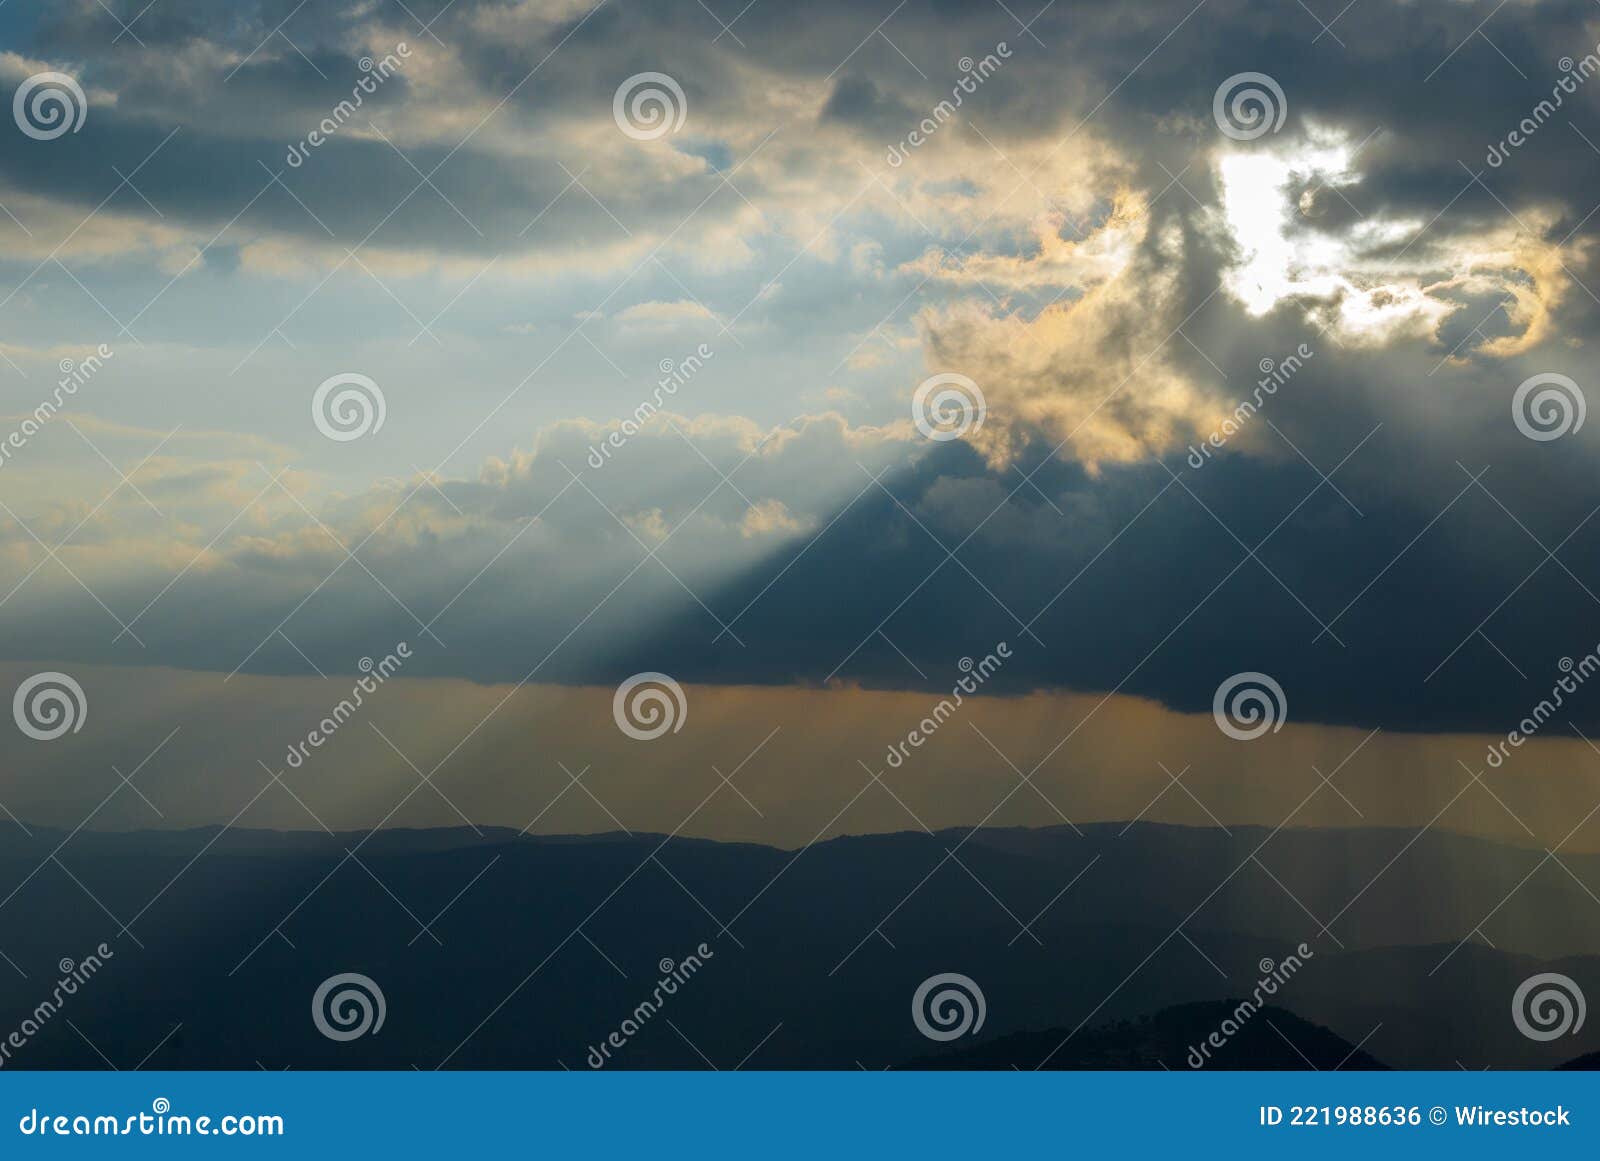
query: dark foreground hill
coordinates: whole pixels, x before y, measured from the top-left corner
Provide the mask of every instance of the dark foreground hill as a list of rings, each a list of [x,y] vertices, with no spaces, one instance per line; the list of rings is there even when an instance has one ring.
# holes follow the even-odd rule
[[[1600,886],[1600,863],[1582,856],[1547,864],[1542,854],[1431,831],[1281,831],[1217,831],[1153,825],[850,836],[796,851],[646,835],[546,838],[472,829],[332,835],[229,830],[123,834],[0,831],[0,1036],[34,1022],[4,1067],[297,1068],[580,1068],[617,1035],[604,1067],[880,1068],[938,1055],[912,1022],[912,995],[929,976],[961,972],[983,989],[987,1019],[956,1051],[1040,1029],[1094,1029],[1164,1013],[1131,1047],[1089,1037],[1076,1052],[1152,1060],[1150,1037],[1175,1019],[1167,1009],[1250,994],[1263,968],[1305,944],[1310,956],[1271,1002],[1395,1067],[1553,1067],[1600,1047],[1600,1020],[1551,1044],[1529,1041],[1512,1024],[1511,994],[1533,972],[1561,971],[1600,995],[1600,909],[1582,885]],[[371,977],[385,996],[382,1028],[348,1042],[326,1038],[312,1022],[312,998],[323,981],[347,972]],[[1274,1018],[1255,1020],[1228,1058],[1253,1067],[1287,1066],[1273,1023],[1319,1065],[1327,1055]],[[102,942],[114,953],[94,979],[37,1020],[67,961],[80,962]],[[691,980],[656,990],[703,943],[708,952]],[[1029,1068],[1025,1046],[1020,1039],[1004,1050],[1007,1063]]]
[[[1135,1070],[1204,1068],[1214,1070],[1376,1070],[1388,1067],[1334,1033],[1273,1005],[1250,1011],[1239,998],[1174,1006],[1145,1018],[1077,1031],[1058,1029],[1014,1033],[982,1044],[921,1057],[910,1067],[930,1069],[1031,1069],[1041,1066],[1054,1070]],[[1218,1048],[1208,1039],[1214,1035],[1223,1043]]]

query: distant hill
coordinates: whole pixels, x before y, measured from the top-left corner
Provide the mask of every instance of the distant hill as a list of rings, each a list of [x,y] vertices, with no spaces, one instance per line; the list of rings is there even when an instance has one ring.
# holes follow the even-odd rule
[[[1600,884],[1600,856],[1562,854],[1571,875],[1537,848],[1506,845],[1444,831],[1385,828],[1312,829],[1202,828],[1155,824],[1105,823],[1081,827],[950,829],[932,835],[913,832],[842,837],[813,845],[788,874],[807,883],[858,881],[865,889],[908,890],[952,848],[1018,914],[1041,909],[1072,876],[1089,867],[1069,907],[1078,922],[1121,921],[1135,900],[1140,921],[1175,924],[1202,903],[1199,920],[1208,926],[1270,938],[1304,938],[1309,914],[1337,918],[1331,930],[1351,949],[1455,941],[1494,914],[1484,932],[1500,950],[1543,958],[1600,954],[1600,922],[1569,922],[1594,906],[1585,884]],[[659,835],[524,836],[505,828],[461,828],[333,834],[212,828],[122,833],[83,831],[71,836],[61,858],[125,858],[130,871],[142,860],[245,857],[337,859],[358,843],[373,857],[444,855],[474,851],[612,847],[652,849],[663,840]],[[678,837],[662,853],[726,868],[735,884],[777,870],[792,852],[751,844],[728,844]],[[33,867],[68,837],[66,832],[35,828],[31,837],[0,821],[0,899],[8,889],[4,875],[11,859]],[[1214,895],[1206,897],[1260,847],[1259,854]],[[942,870],[967,879],[961,867],[950,862]],[[1517,905],[1495,909],[1514,890]]]
[[[1271,1002],[1395,1067],[1553,1067],[1600,1048],[1600,1020],[1556,1043],[1529,1042],[1511,1022],[1510,994],[1533,971],[1560,970],[1600,993],[1600,912],[1573,877],[1600,884],[1600,861],[1579,855],[1540,867],[1542,853],[1434,832],[1282,830],[1249,861],[1268,833],[1144,825],[845,836],[798,851],[648,835],[537,837],[468,828],[336,835],[217,829],[126,834],[0,831],[0,1036],[28,1017],[56,979],[60,959],[78,960],[103,941],[116,953],[104,970],[5,1067],[257,1068],[582,1067],[589,1052],[651,996],[663,969],[705,943],[713,955],[605,1067],[879,1068],[939,1055],[911,1021],[911,997],[922,980],[947,971],[972,976],[987,997],[983,1039],[956,1042],[956,1052],[1037,1029],[1084,1029],[1062,1053],[1157,1060],[1155,1036],[1189,1006],[1251,993],[1262,968],[1305,942],[1313,955]],[[380,982],[388,1009],[381,1032],[342,1044],[321,1036],[311,1022],[311,996],[324,979],[358,971]],[[1299,1037],[1274,1016],[1239,1042],[1267,1068],[1282,1060],[1272,1023],[1320,1063],[1319,1032]],[[1095,1030],[1162,1012],[1141,1041],[1098,1040]]]
[[[1048,1070],[1189,1070],[1197,1066],[1213,1070],[1380,1070],[1388,1067],[1326,1028],[1308,1022],[1280,1007],[1266,1006],[1249,1014],[1220,1048],[1209,1047],[1206,1039],[1239,1015],[1242,999],[1234,998],[1173,1006],[1146,1018],[1104,1025],[1073,1034],[1067,1029],[1013,1033],[985,1043],[921,1057],[907,1066],[916,1069],[1033,1069],[1041,1064]]]

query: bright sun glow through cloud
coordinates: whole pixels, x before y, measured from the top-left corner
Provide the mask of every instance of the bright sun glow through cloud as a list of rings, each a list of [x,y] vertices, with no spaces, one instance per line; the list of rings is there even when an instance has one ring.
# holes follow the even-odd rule
[[[1403,254],[1385,262],[1372,257],[1375,250],[1404,243],[1422,227],[1422,221],[1363,218],[1342,234],[1318,229],[1313,220],[1330,199],[1342,200],[1362,179],[1352,168],[1357,147],[1344,135],[1318,131],[1307,141],[1279,152],[1239,151],[1221,154],[1217,163],[1222,191],[1222,217],[1240,255],[1227,274],[1225,284],[1253,316],[1262,316],[1286,298],[1336,303],[1330,322],[1342,338],[1357,342],[1385,342],[1403,332],[1431,333],[1458,305],[1430,295],[1428,287],[1401,265]]]

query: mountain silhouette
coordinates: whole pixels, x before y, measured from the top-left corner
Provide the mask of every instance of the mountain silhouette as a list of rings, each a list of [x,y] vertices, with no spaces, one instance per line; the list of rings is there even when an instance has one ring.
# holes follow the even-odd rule
[[[4,1063],[6,1068],[390,1068],[577,1068],[654,993],[665,969],[706,945],[705,965],[601,1061],[605,1068],[881,1068],[939,1055],[915,1027],[910,1000],[922,982],[942,972],[968,975],[986,995],[985,1037],[1025,1036],[1032,1029],[1082,1029],[1054,1059],[1122,1058],[1184,1067],[1165,1053],[1203,1040],[1210,1005],[1252,993],[1264,968],[1306,946],[1305,964],[1270,1000],[1308,1026],[1258,1013],[1225,1058],[1248,1053],[1258,1067],[1296,1067],[1275,1027],[1321,1068],[1354,1046],[1395,1068],[1554,1067],[1600,1047],[1600,1021],[1551,1043],[1530,1042],[1513,1024],[1509,1002],[1519,983],[1538,971],[1559,971],[1600,993],[1597,926],[1571,922],[1593,906],[1577,879],[1600,882],[1600,859],[1574,854],[1552,871],[1537,852],[1434,831],[1211,830],[1148,824],[841,836],[798,851],[659,835],[536,836],[474,828],[341,834],[224,829],[126,833],[0,830],[0,1036],[23,1023],[55,984],[61,960],[79,961],[104,942],[114,957]],[[376,1033],[345,1041],[325,1037],[312,1021],[312,998],[325,981],[348,972],[370,977],[383,991],[387,1017]],[[1161,1013],[1142,1039],[1102,1031]],[[1035,1067],[1066,1032],[1029,1058],[1016,1041],[1012,1064]]]
[[[926,1069],[1032,1069],[1041,1066],[1050,1070],[1186,1070],[1196,1067],[1218,1070],[1376,1070],[1388,1068],[1364,1051],[1325,1028],[1309,1022],[1278,1006],[1264,1006],[1239,1019],[1246,1000],[1232,999],[1177,1005],[1138,1020],[1122,1021],[1074,1033],[1065,1029],[1018,1032],[979,1044],[922,1057],[908,1067]],[[1208,1038],[1236,1020],[1238,1029],[1217,1048],[1208,1043]]]

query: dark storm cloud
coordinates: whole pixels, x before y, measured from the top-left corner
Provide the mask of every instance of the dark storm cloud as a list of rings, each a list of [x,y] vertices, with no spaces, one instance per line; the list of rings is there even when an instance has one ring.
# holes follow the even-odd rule
[[[726,33],[694,2],[555,7],[462,1],[436,12],[385,6],[157,4],[114,47],[115,20],[96,4],[71,4],[46,15],[22,51],[81,62],[84,82],[117,94],[115,105],[97,105],[83,136],[44,155],[10,134],[0,150],[0,174],[19,187],[92,207],[106,192],[110,159],[128,170],[176,124],[185,128],[147,173],[161,212],[207,225],[228,220],[262,185],[258,159],[281,171],[285,149],[350,94],[358,59],[405,40],[429,66],[426,93],[404,71],[372,96],[357,120],[289,181],[299,197],[347,245],[366,235],[393,199],[351,199],[348,191],[409,189],[417,175],[365,126],[369,118],[397,140],[425,174],[450,153],[434,180],[478,231],[426,188],[398,213],[391,241],[424,250],[473,251],[535,245],[519,231],[569,180],[557,162],[581,169],[584,134],[610,135],[610,99],[621,80],[638,71],[665,70],[686,90],[694,135],[757,138],[778,125],[768,98],[785,83],[826,84],[831,92],[815,124],[855,134],[878,152],[950,93],[958,57],[980,57],[1007,41],[1007,67],[969,98],[967,115],[1003,148],[1028,139],[1102,136],[1119,144],[1150,181],[1198,162],[1194,134],[1174,132],[1182,122],[1198,126],[1209,149],[1211,93],[1226,75],[1264,70],[1285,85],[1291,133],[1313,118],[1364,139],[1361,189],[1348,195],[1363,214],[1433,215],[1456,198],[1429,238],[1506,222],[1506,211],[1460,167],[1485,171],[1485,151],[1551,93],[1561,58],[1583,58],[1598,38],[1591,7],[1572,0],[1503,9],[1475,36],[1491,5],[1356,4],[1325,34],[1309,12],[1236,3],[1052,4],[1025,30],[992,3],[909,4],[878,33],[856,5],[754,5]],[[1485,180],[1509,206],[1535,199],[1563,205],[1569,230],[1588,210],[1582,191],[1600,171],[1600,158],[1574,129],[1554,123]],[[597,191],[627,222],[675,224],[704,192],[680,189],[682,174],[633,199],[625,185]],[[275,192],[245,212],[245,225],[324,242],[315,219]],[[1581,89],[1567,101],[1576,125],[1600,105],[1600,90]],[[599,213],[578,198],[551,209],[561,222]],[[533,156],[507,156],[500,130],[523,134]],[[441,98],[461,110],[461,121],[437,122]],[[563,148],[545,137],[571,131],[580,135]],[[486,128],[466,139],[478,120],[498,107]]]
[[[1003,639],[1015,654],[990,690],[1116,689],[1202,712],[1220,681],[1243,669],[1270,672],[1287,690],[1293,719],[1417,729],[1508,729],[1548,692],[1561,658],[1580,658],[1600,642],[1600,602],[1588,577],[1600,543],[1600,487],[1577,485],[1593,452],[1575,443],[1535,444],[1512,432],[1485,458],[1457,462],[1449,442],[1348,389],[1352,367],[1313,361],[1261,413],[1283,432],[1255,432],[1277,448],[1273,456],[1221,455],[1195,470],[1181,456],[1089,474],[1039,452],[1011,474],[995,474],[959,443],[905,464],[902,446],[846,449],[829,428],[737,472],[742,497],[723,487],[674,433],[640,437],[563,498],[557,458],[582,471],[583,437],[555,442],[506,477],[447,487],[450,503],[489,522],[456,522],[442,499],[415,499],[405,512],[421,523],[380,534],[302,605],[300,601],[341,564],[342,552],[315,533],[233,550],[226,566],[190,573],[138,623],[139,649],[78,590],[41,608],[23,591],[9,608],[8,653],[170,665],[303,674],[302,648],[328,671],[413,641],[410,674],[607,683],[652,666],[700,683],[814,683],[830,677],[888,688],[948,685],[961,657],[984,657]],[[764,539],[742,532],[750,507],[788,496],[792,528]],[[143,570],[123,584],[90,581],[115,609],[137,609],[162,574]],[[818,474],[841,481],[851,503],[807,512],[794,501]],[[704,431],[695,438],[725,473],[749,453]],[[356,503],[324,513],[349,544],[361,539]],[[1576,701],[1571,719],[1587,732],[1598,719],[1593,705]],[[645,554],[686,517],[654,561]],[[855,461],[884,472],[880,489]],[[480,563],[511,546],[478,581]],[[380,496],[379,517],[402,498]]]
[[[186,577],[140,621],[135,646],[69,581],[47,600],[26,588],[5,610],[7,655],[303,673],[302,647],[330,670],[409,638],[419,651],[411,672],[485,680],[608,681],[648,668],[694,682],[823,682],[943,688],[957,662],[1009,641],[1016,654],[993,688],[1119,690],[1202,711],[1223,678],[1246,669],[1274,674],[1296,719],[1420,729],[1508,729],[1551,687],[1561,657],[1579,658],[1600,643],[1595,425],[1550,443],[1525,439],[1512,421],[1512,392],[1530,374],[1560,370],[1584,383],[1598,304],[1577,282],[1550,294],[1549,279],[1598,284],[1587,252],[1600,174],[1600,79],[1589,81],[1503,165],[1487,169],[1484,150],[1521,122],[1597,39],[1593,6],[1566,0],[1531,5],[1359,3],[1324,30],[1302,6],[1055,3],[1026,31],[994,4],[909,4],[874,34],[888,7],[756,5],[725,34],[698,4],[607,4],[592,14],[459,0],[431,28],[449,48],[438,73],[399,76],[372,104],[423,173],[444,160],[437,184],[483,234],[427,189],[385,224],[383,241],[411,253],[582,250],[608,226],[586,198],[561,199],[539,233],[517,234],[585,162],[584,144],[615,148],[610,99],[622,77],[653,69],[673,74],[687,93],[697,159],[760,140],[788,85],[810,86],[815,100],[773,149],[789,149],[782,174],[740,178],[744,197],[816,201],[838,142],[880,153],[949,92],[956,62],[1007,42],[1015,54],[964,110],[1000,150],[1057,145],[1064,164],[1103,165],[1155,199],[1134,268],[1164,287],[1107,312],[1090,360],[1070,345],[1035,380],[985,379],[998,428],[1010,402],[1080,395],[1154,453],[1078,463],[1053,455],[1060,431],[1019,423],[1014,462],[823,421],[722,488],[678,433],[658,427],[584,480],[621,523],[579,488],[554,499],[599,435],[563,429],[514,466],[423,492],[351,562],[291,512]],[[136,165],[184,110],[195,117],[142,175],[141,190],[175,220],[220,225],[264,183],[282,148],[347,92],[355,58],[377,33],[367,8],[291,16],[287,29],[310,62],[276,41],[223,78],[293,7],[285,3],[219,19],[205,6],[162,5],[137,26],[150,52],[104,48],[105,21],[84,5],[40,30],[30,52],[84,57],[86,83],[117,92],[80,135],[45,154],[6,134],[0,168],[9,186],[87,206],[105,194],[107,161]],[[1562,261],[1540,270],[1549,332],[1506,358],[1471,332],[1526,274],[1439,294],[1466,307],[1437,332],[1363,341],[1319,331],[1297,299],[1252,318],[1219,284],[1239,250],[1218,224],[1212,96],[1222,78],[1245,70],[1273,74],[1289,101],[1283,142],[1333,130],[1360,146],[1347,185],[1307,171],[1287,193],[1310,199],[1293,232],[1343,243],[1378,223],[1414,223],[1403,234],[1360,242],[1364,258],[1443,279],[1484,236],[1521,230],[1534,251],[1560,242]],[[416,175],[385,143],[346,132],[285,180],[343,244],[372,228]],[[1192,399],[1166,412],[1150,403],[1157,369],[1221,415],[1252,391],[1262,358],[1279,360],[1305,343],[1314,352],[1226,450],[1190,467]],[[632,225],[673,227],[717,179],[667,168],[604,170],[593,192]],[[314,217],[274,188],[246,213],[251,228],[306,244],[328,241]],[[132,549],[107,601],[126,615],[159,591],[176,566]],[[1028,262],[1033,243],[1008,235],[1006,249],[967,221],[937,224],[953,249],[942,278],[976,255]],[[322,517],[356,543],[398,497],[381,491],[327,503]],[[696,428],[689,441],[732,474],[754,437]],[[432,39],[396,11],[380,29],[434,55]],[[705,222],[732,222],[742,200],[729,195],[707,208]],[[1479,324],[1486,339],[1523,333],[1505,314]],[[482,132],[452,155],[456,143],[525,77]],[[421,96],[425,84],[458,102],[459,120]],[[818,315],[851,299],[809,286]],[[191,54],[192,70],[162,70],[160,51]],[[1051,337],[1044,324],[1016,334],[1016,348]],[[1573,711],[1585,730],[1600,721],[1592,699]],[[685,531],[628,574],[682,520]]]

